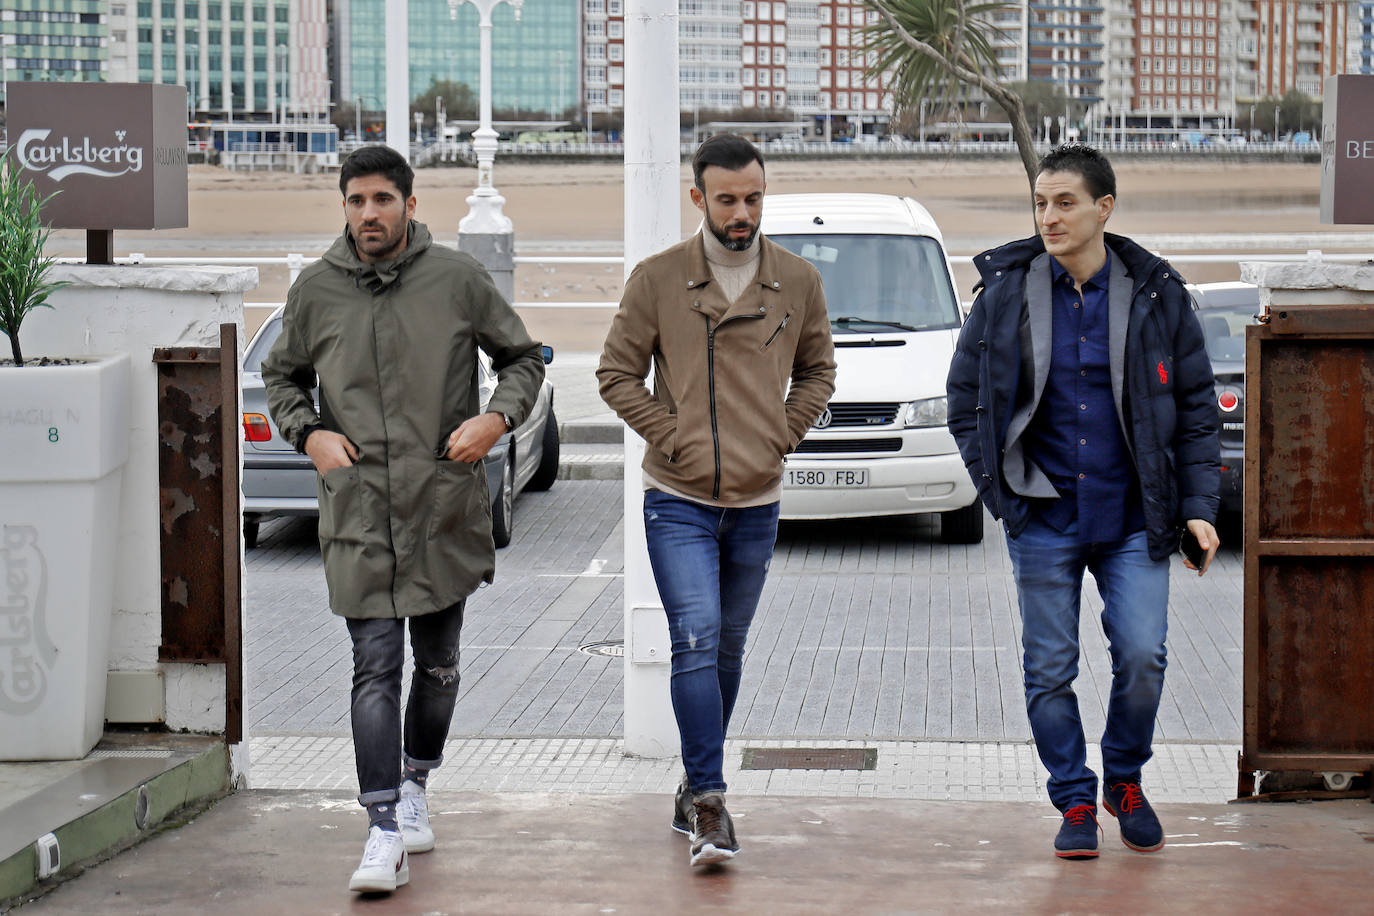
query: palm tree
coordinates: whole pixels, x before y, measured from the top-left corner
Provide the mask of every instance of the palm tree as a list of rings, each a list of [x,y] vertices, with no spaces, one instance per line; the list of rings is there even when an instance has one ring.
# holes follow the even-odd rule
[[[883,22],[866,28],[867,48],[877,52],[877,60],[869,72],[875,74],[894,71],[893,95],[908,104],[921,98],[948,99],[960,85],[979,88],[1003,110],[1011,123],[1012,136],[1033,189],[1038,160],[1023,101],[1017,93],[997,80],[999,68],[993,41],[1003,33],[991,20],[991,14],[1010,7],[1005,1],[971,2],[964,0],[864,0]]]

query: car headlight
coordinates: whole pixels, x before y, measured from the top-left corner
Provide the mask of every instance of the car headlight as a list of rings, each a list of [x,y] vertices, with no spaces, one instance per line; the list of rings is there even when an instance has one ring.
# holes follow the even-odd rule
[[[947,425],[947,397],[938,397],[910,402],[903,404],[899,413],[900,421],[905,428],[912,428],[942,427]]]

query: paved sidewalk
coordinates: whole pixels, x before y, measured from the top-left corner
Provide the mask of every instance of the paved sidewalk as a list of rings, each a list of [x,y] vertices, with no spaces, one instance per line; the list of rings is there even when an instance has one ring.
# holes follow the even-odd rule
[[[1050,852],[1058,818],[1039,805],[814,798],[743,798],[732,800],[743,853],[728,867],[691,871],[686,840],[668,828],[671,799],[657,794],[581,795],[560,791],[537,795],[434,791],[430,803],[439,846],[410,860],[410,884],[391,895],[361,899],[345,890],[361,850],[365,821],[346,794],[247,792],[233,796],[185,827],[150,840],[23,908],[20,913],[261,914],[385,913],[570,914],[784,913],[789,914],[910,913],[1369,913],[1369,869],[1374,862],[1369,803],[1356,801],[1303,805],[1161,806],[1169,846],[1154,855],[1135,854],[1121,845],[1113,818],[1105,817],[1102,856],[1090,861],[1058,861]]]

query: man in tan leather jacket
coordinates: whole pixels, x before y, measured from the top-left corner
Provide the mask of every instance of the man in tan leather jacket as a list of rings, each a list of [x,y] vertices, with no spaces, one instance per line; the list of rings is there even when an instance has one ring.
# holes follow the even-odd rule
[[[597,370],[602,399],[648,444],[643,465],[645,527],[651,563],[672,639],[671,693],[686,773],[675,798],[673,828],[692,836],[690,863],[700,865],[731,859],[740,849],[724,802],[723,741],[738,692],[746,636],[762,590],[775,541],[785,455],[792,452],[826,406],[834,387],[833,349],[821,278],[813,265],[758,235],[765,180],[762,156],[747,139],[723,134],[706,141],[694,155],[692,202],[704,214],[705,228],[692,238],[640,263],[629,277]],[[652,364],[654,391],[645,385]]]

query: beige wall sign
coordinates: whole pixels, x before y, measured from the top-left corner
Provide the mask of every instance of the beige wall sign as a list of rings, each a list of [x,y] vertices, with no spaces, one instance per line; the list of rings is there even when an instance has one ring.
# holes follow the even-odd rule
[[[98,230],[179,228],[188,226],[186,95],[184,87],[153,84],[46,82],[8,83],[8,134],[12,158],[24,168],[42,197],[58,192],[44,207],[44,216],[53,227]]]
[[[1343,75],[1326,77],[1323,108],[1322,143],[1322,176],[1320,202],[1320,218],[1323,223],[1340,224],[1374,224],[1374,75]]]

